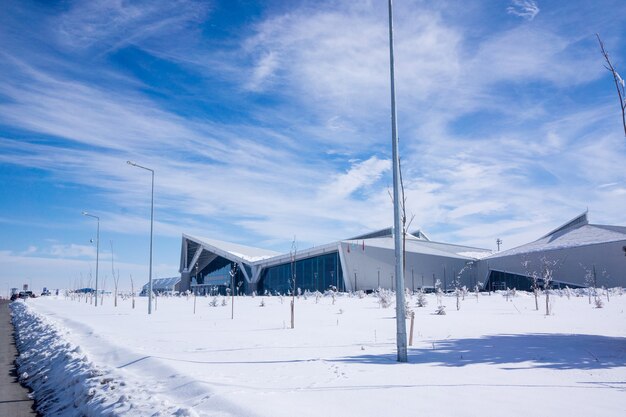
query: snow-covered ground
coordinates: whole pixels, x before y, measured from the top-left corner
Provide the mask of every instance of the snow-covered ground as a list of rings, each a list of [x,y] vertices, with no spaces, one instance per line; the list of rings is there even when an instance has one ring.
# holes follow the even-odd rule
[[[510,301],[501,294],[468,295],[457,312],[454,296],[443,297],[447,315],[434,315],[438,299],[429,294],[426,308],[417,308],[415,295],[408,303],[415,312],[414,346],[409,348],[409,364],[396,363],[394,308],[381,308],[375,296],[323,298],[296,299],[295,329],[290,329],[290,297],[237,297],[231,321],[231,304],[210,306],[212,298],[198,297],[195,315],[193,298],[159,298],[156,310],[148,317],[145,297],[138,299],[136,310],[127,299],[114,309],[111,297],[100,307],[62,297],[48,297],[14,303],[14,320],[19,330],[20,375],[32,387],[42,410],[53,416],[148,415],[203,416],[377,416],[626,416],[626,296],[615,295],[599,309],[589,304],[587,297],[552,296],[553,315],[545,316],[543,296],[537,312],[532,295],[518,292]]]

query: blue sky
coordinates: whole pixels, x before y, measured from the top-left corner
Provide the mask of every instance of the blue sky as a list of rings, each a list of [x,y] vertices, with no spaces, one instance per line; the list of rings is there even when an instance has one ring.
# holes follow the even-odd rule
[[[301,247],[325,243],[391,225],[390,115],[386,0],[325,1],[50,1],[4,0],[0,22],[0,283],[5,288],[31,282],[35,288],[86,284],[95,273],[95,220],[80,215],[84,209],[101,217],[100,274],[111,289],[111,247],[123,287],[129,287],[129,274],[142,283],[147,279],[150,203],[150,173],[126,165],[127,159],[155,169],[155,276],[177,275],[182,232],[287,252],[295,235]],[[600,55],[594,33],[599,32],[619,71],[626,72],[626,11],[622,1],[399,1],[395,1],[396,75],[399,132],[409,212],[414,215],[413,228],[422,228],[435,240],[493,248],[499,236],[507,249],[533,240],[588,208],[593,223],[626,225],[626,147],[615,88]]]

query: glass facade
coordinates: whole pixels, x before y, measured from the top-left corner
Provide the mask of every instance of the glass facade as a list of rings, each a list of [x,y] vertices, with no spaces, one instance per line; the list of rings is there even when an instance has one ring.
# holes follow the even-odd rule
[[[231,288],[231,278],[230,273],[233,263],[227,259],[222,257],[218,257],[199,272],[198,276],[192,275],[191,282],[192,291],[196,291],[199,294],[205,294],[216,295],[218,294],[225,295],[228,288]],[[247,293],[248,285],[242,272],[238,267],[234,285],[236,289],[236,294],[243,294]]]
[[[491,290],[504,290],[508,288],[528,291],[532,291],[532,278],[527,276],[513,273],[494,270],[491,270],[489,274],[489,278],[484,288]],[[564,288],[566,285],[554,280],[549,287],[554,288],[558,288],[556,289]],[[538,286],[543,289],[543,279],[539,278],[538,281]],[[569,288],[583,288],[574,284],[568,284]]]
[[[297,260],[295,263],[296,289],[300,288],[302,292],[307,291],[318,291],[322,292],[336,286],[339,291],[345,291],[338,252],[332,252],[321,255],[304,259]],[[263,294],[266,291],[273,293],[287,294],[293,289],[292,276],[292,262],[278,265],[267,268],[263,270],[257,289],[259,294]]]
[[[526,276],[512,273],[494,270],[491,270],[489,274],[489,278],[484,288],[492,291],[497,290],[505,290],[508,288],[512,289],[514,288],[519,290],[530,291],[532,286],[532,279]]]

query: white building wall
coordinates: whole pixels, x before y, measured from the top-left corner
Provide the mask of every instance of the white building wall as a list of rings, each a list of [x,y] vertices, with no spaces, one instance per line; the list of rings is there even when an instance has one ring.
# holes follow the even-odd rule
[[[554,280],[579,286],[586,286],[585,277],[587,270],[595,267],[598,286],[613,287],[619,286],[626,287],[626,256],[623,248],[626,244],[626,240],[558,249],[546,251],[531,252],[506,256],[498,256],[482,259],[478,265],[479,276],[483,282],[487,279],[489,269],[514,273],[522,275],[528,274],[521,262],[527,259],[530,263],[529,270],[539,272],[541,268],[541,260],[544,256],[547,261],[556,261],[556,266],[554,270]]]
[[[395,289],[395,252],[391,249],[368,246],[366,241],[365,249],[362,245],[354,245],[344,242],[340,245],[344,262],[344,280],[348,290],[372,290],[378,288]],[[465,266],[469,259],[441,256],[411,252],[407,252],[406,257],[405,280],[405,288],[416,290],[423,288],[433,288],[436,280],[440,279],[443,289],[444,281],[448,289],[454,288],[453,279]],[[461,276],[461,285],[472,287],[477,279],[476,271],[468,267]]]

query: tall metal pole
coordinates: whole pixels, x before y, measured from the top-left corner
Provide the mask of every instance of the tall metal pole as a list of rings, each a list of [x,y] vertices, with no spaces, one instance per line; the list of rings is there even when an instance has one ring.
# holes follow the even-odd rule
[[[98,282],[99,260],[99,217],[88,213],[85,210],[81,213],[85,216],[91,217],[96,219],[97,221],[97,237],[96,241],[97,247],[97,255],[96,270],[95,291],[95,307],[99,306],[98,305]]]
[[[400,166],[398,146],[397,125],[395,87],[393,37],[393,11],[392,0],[388,0],[389,12],[389,41],[390,63],[391,96],[392,138],[393,176],[394,229],[395,258],[396,262],[395,268],[396,274],[396,306],[397,346],[397,362],[407,362],[407,346],[404,280],[402,242],[403,229],[401,223],[401,210],[400,191]]]
[[[154,202],[154,170],[137,164],[131,161],[127,161],[128,164],[151,172],[151,215],[150,236],[149,277],[149,283],[148,287],[149,293],[148,314],[152,314],[152,304],[153,292],[152,273],[153,241],[153,224]]]
[[[150,246],[149,269],[149,295],[148,314],[151,314],[152,310],[153,286],[152,276],[153,254],[153,231],[154,197],[154,171],[150,169],[151,173],[151,215],[150,238]]]

